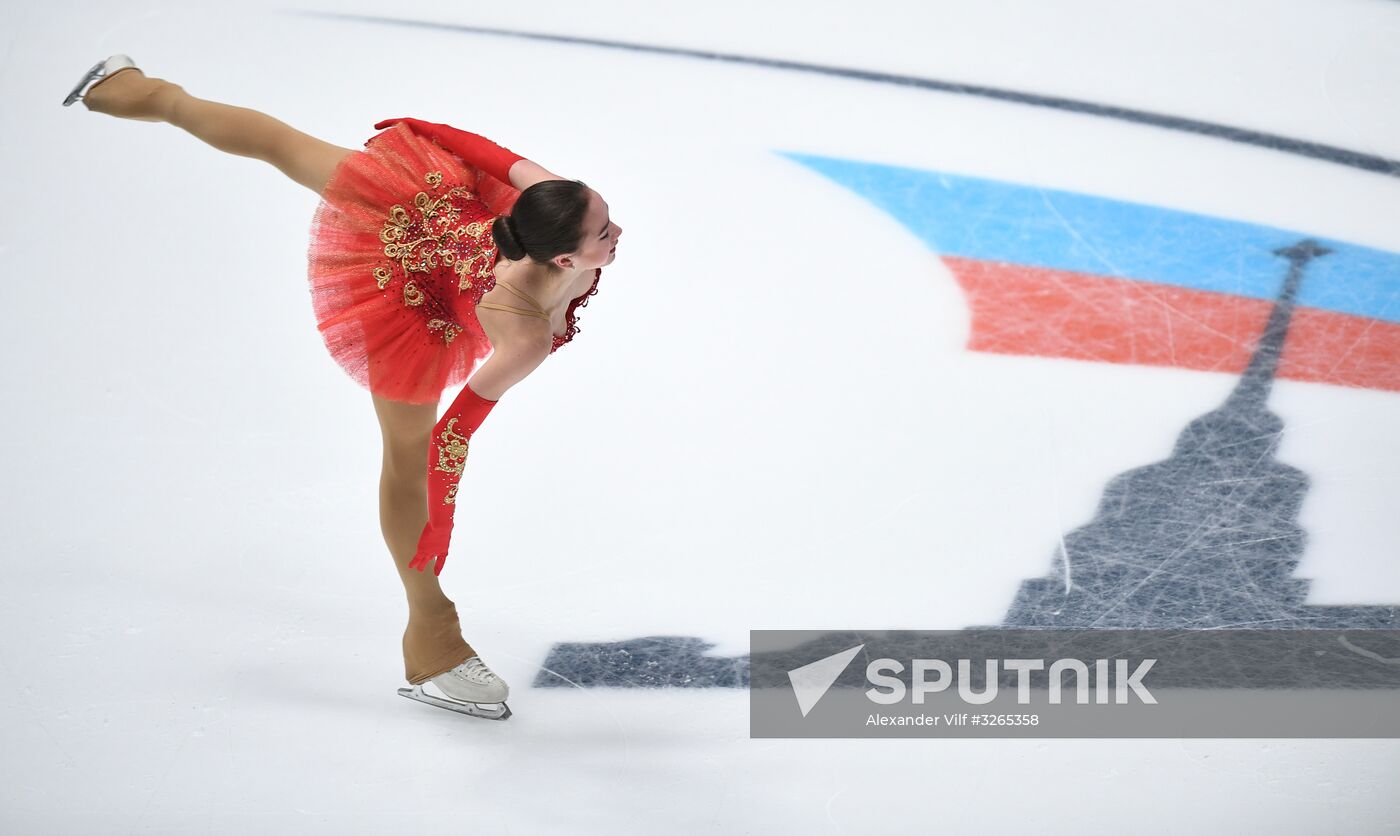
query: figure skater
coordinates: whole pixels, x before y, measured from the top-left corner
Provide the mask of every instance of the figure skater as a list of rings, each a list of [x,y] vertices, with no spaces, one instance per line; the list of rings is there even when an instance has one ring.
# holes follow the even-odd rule
[[[602,266],[612,263],[621,231],[600,195],[578,180],[567,180],[476,134],[410,118],[384,120],[361,152],[319,140],[260,112],[196,98],[169,81],[146,76],[126,55],[115,55],[89,69],[63,103],[81,100],[89,110],[117,117],[175,125],[223,152],[264,160],[321,197],[311,224],[308,269],[313,308],[328,351],[352,378],[369,389],[383,434],[379,521],[408,598],[409,619],[402,641],[408,687],[399,694],[474,716],[509,718],[508,687],[462,638],[457,612],[438,582],[451,536],[458,484],[467,458],[469,440],[501,396],[577,334],[576,311],[596,292]],[[440,420],[436,410],[444,389],[460,383],[463,387]],[[423,691],[430,681],[446,698]]]

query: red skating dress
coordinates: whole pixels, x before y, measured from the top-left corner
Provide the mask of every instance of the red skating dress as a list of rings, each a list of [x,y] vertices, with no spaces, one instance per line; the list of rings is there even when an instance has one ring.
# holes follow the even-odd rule
[[[510,211],[520,192],[399,121],[366,141],[366,149],[347,156],[335,169],[313,217],[308,254],[308,278],[318,328],[332,357],[356,382],[383,398],[417,404],[438,403],[444,390],[466,381],[493,350],[476,316],[475,307],[495,285],[494,268],[498,254],[490,232],[496,216]],[[569,303],[565,335],[554,337],[553,351],[571,340],[578,331],[575,311],[597,292],[600,268],[590,289]]]

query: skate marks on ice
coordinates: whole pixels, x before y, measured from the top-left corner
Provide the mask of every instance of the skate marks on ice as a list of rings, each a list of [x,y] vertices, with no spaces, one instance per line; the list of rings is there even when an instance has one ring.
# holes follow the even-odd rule
[[[684,636],[650,636],[614,642],[572,642],[555,644],[549,652],[542,668],[532,684],[536,687],[722,688],[745,688],[749,683],[749,656],[724,657],[708,656],[704,653],[716,645],[699,638]]]
[[[377,25],[418,28],[567,44],[751,66],[953,94],[1076,113],[1200,135],[1315,159],[1400,178],[1400,160],[1303,140],[1204,121],[1105,104],[985,86],[876,71],[694,49],[446,23],[319,11],[292,11],[287,13],[317,18],[353,21]]]

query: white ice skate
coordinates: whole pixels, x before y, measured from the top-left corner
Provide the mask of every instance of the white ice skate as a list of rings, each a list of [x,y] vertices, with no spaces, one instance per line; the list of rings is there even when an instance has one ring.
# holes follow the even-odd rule
[[[453,669],[409,688],[397,689],[400,695],[425,703],[481,718],[503,720],[512,715],[504,700],[508,697],[508,686],[500,677],[489,669],[476,655]],[[432,686],[443,695],[438,696],[424,689]]]
[[[122,54],[115,54],[93,66],[82,78],[63,102],[63,106],[69,106],[83,98],[96,84],[123,69],[139,69],[130,57]]]

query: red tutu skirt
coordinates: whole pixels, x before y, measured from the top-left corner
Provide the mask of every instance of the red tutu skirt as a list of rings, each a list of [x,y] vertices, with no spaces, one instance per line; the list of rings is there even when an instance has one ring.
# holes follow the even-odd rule
[[[509,211],[520,192],[473,167],[399,123],[367,140],[366,149],[347,156],[337,167],[323,193],[312,222],[308,255],[308,279],[318,327],[331,356],[352,378],[378,396],[415,404],[438,403],[444,390],[466,381],[493,350],[474,312],[482,295],[493,287],[497,252],[490,232],[495,216]]]

